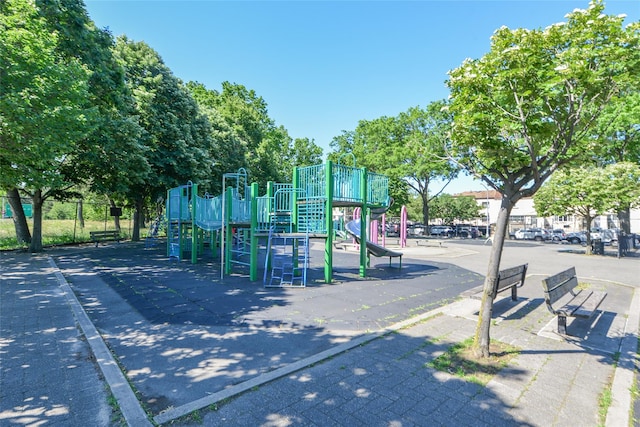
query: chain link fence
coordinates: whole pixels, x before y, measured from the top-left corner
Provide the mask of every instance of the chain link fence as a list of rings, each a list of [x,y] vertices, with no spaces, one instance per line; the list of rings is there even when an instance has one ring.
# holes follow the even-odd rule
[[[119,230],[122,239],[129,239],[132,233],[133,225],[133,209],[124,207],[115,208],[106,203],[80,201],[70,202],[46,201],[43,206],[42,239],[44,246],[71,244],[91,241],[90,236],[90,231]],[[18,249],[26,245],[17,241],[12,211],[6,199],[2,197],[0,215],[0,249]],[[23,199],[22,202],[30,233],[33,233],[33,210],[29,199]],[[146,231],[141,230],[142,237]]]

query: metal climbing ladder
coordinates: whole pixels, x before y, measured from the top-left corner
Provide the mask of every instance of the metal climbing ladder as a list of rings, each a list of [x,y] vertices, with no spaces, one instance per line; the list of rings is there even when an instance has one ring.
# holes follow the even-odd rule
[[[300,217],[296,217],[295,208],[298,196],[303,191],[290,187],[278,189],[274,194],[272,204],[272,210],[270,214],[270,223],[263,281],[264,287],[306,287],[306,276],[309,260],[309,232],[296,232],[297,226],[301,222]]]
[[[263,283],[264,287],[306,287],[307,270],[309,259],[309,239],[308,234],[304,233],[276,233],[273,227],[269,234],[267,246],[267,256],[265,260],[265,265]]]

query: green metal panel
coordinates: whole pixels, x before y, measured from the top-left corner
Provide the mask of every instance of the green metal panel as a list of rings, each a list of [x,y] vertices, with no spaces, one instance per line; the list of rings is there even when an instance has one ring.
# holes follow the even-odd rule
[[[231,274],[232,246],[232,228],[230,224],[231,220],[231,213],[228,207],[225,212],[225,221],[226,227],[224,227],[225,251],[225,255],[224,274]],[[229,187],[226,191],[225,198],[226,196],[226,206],[230,207],[232,202],[233,196],[233,188]]]
[[[325,168],[325,179],[326,187],[325,191],[326,199],[326,205],[325,209],[326,215],[326,230],[327,234],[325,246],[325,257],[324,278],[326,283],[332,283],[333,249],[333,223],[332,219],[333,199],[333,191],[334,187],[333,178],[333,165],[331,161],[327,161]]]
[[[198,231],[192,222],[191,235],[191,260],[192,264],[197,264],[197,257],[198,239],[199,235]],[[197,188],[198,188],[197,184],[193,184],[191,191],[191,212],[196,213],[196,197],[198,193]]]
[[[363,197],[362,204],[362,209],[360,221],[360,277],[366,277],[366,270],[368,262],[367,256],[368,254],[366,245],[367,239],[367,224],[366,220],[368,213],[366,196],[367,194],[367,180],[363,178],[360,182],[360,193]],[[366,178],[367,174],[366,168],[361,168],[361,176]]]
[[[251,225],[250,232],[251,236],[250,255],[250,280],[253,281],[257,280],[258,268],[258,238],[256,235],[256,231],[258,227],[258,205],[257,201],[258,195],[258,183],[251,183],[251,198],[252,202],[251,207]]]
[[[292,204],[293,202],[292,210],[293,231],[298,232],[300,228],[299,219],[299,209],[298,200],[301,199],[306,198],[306,196],[302,190],[301,194],[294,192],[293,197]],[[299,184],[298,167],[294,167],[293,171],[292,184],[293,189],[300,189]]]

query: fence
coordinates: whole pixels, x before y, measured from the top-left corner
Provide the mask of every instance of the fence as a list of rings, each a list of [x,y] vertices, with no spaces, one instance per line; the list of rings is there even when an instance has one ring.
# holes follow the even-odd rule
[[[89,231],[112,230],[116,229],[116,222],[118,222],[121,236],[127,238],[131,237],[133,226],[133,208],[118,208],[112,211],[112,207],[106,203],[46,201],[43,206],[42,235],[43,245],[47,246],[89,242],[90,238]],[[25,246],[17,241],[12,211],[3,210],[3,214],[0,218],[0,249],[17,249]],[[30,232],[33,233],[33,219],[29,216],[27,222]],[[7,200],[1,200],[2,207]],[[121,214],[116,217],[111,214]]]

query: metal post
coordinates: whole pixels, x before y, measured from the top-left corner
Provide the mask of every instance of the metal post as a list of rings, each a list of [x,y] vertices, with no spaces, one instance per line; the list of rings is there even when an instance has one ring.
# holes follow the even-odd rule
[[[326,182],[325,193],[326,198],[325,205],[325,220],[327,236],[325,246],[325,260],[324,275],[325,283],[332,283],[333,249],[333,218],[332,218],[334,181],[333,174],[333,166],[331,161],[327,161],[325,168],[325,184]]]

